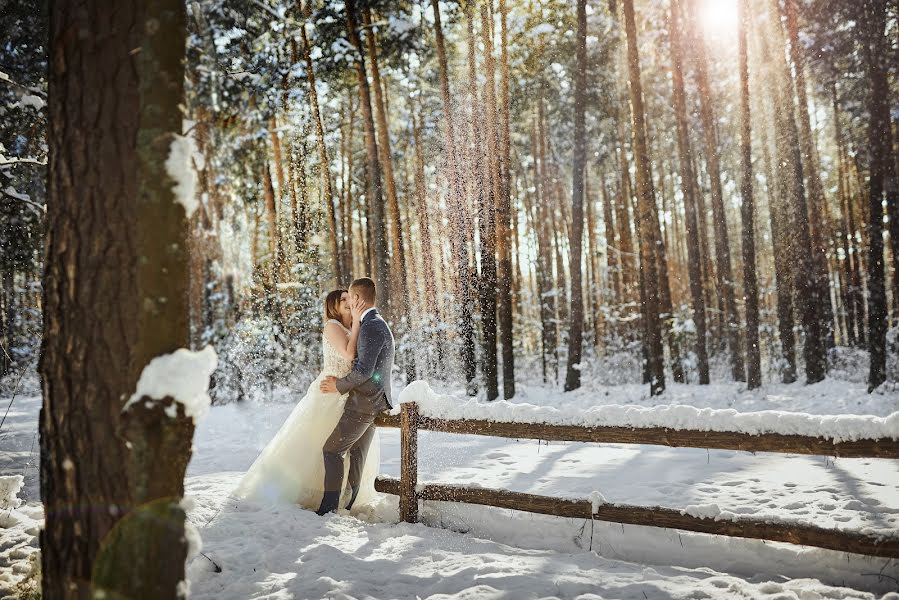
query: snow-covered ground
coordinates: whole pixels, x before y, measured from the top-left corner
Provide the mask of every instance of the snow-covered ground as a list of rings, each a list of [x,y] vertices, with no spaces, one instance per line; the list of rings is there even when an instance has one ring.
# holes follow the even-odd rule
[[[293,408],[292,403],[215,406],[199,425],[186,485],[195,505],[189,515],[203,539],[203,553],[188,566],[192,595],[199,598],[479,598],[483,597],[638,598],[871,598],[899,590],[899,562],[810,548],[643,527],[549,517],[474,506],[426,502],[422,512],[425,523],[446,528],[396,524],[396,499],[388,496],[358,516],[338,515],[323,519],[295,507],[266,506],[232,500],[228,493]],[[896,535],[899,530],[899,463],[891,460],[850,459],[610,444],[546,443],[422,432],[419,447],[419,481],[473,484],[549,495],[585,498],[599,490],[608,501],[682,508],[713,505],[739,515],[810,522],[822,526]],[[885,417],[899,410],[899,390],[867,395],[863,383],[829,380],[813,386],[771,384],[750,393],[731,385],[673,386],[660,398],[649,398],[643,386],[595,386],[569,395],[522,384],[516,402],[576,412],[600,405],[629,404],[645,407],[673,404],[745,412],[767,410],[794,411],[820,415],[858,414]],[[0,545],[0,596],[6,595],[25,572],[41,518],[37,482],[37,449],[31,449],[40,401],[35,395],[17,398],[0,435],[0,475],[24,474],[23,506],[8,511]],[[399,431],[380,430],[382,474],[399,475]],[[210,559],[223,568],[216,574]]]

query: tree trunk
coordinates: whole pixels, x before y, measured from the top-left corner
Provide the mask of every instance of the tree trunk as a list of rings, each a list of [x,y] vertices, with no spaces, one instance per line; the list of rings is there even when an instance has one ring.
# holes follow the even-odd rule
[[[671,40],[674,107],[676,120],[680,163],[681,188],[684,200],[685,225],[687,234],[688,269],[693,310],[693,319],[696,330],[696,351],[699,384],[706,384],[710,383],[707,343],[706,309],[705,305],[701,249],[695,195],[695,175],[693,171],[683,76],[683,60],[684,52],[680,36],[682,15],[680,0],[672,0],[671,13]]]
[[[741,196],[743,269],[746,312],[747,389],[755,389],[761,385],[761,364],[759,340],[759,325],[758,290],[755,260],[753,178],[751,148],[751,117],[749,101],[749,86],[748,55],[746,39],[746,29],[749,18],[747,7],[748,0],[739,0],[738,37],[739,71],[740,79],[741,143]]]
[[[781,379],[783,383],[793,383],[797,376],[794,310],[793,299],[794,278],[789,253],[789,241],[787,232],[790,228],[787,193],[781,168],[774,169],[769,144],[768,128],[772,130],[773,143],[776,152],[779,117],[775,106],[768,124],[760,130],[762,152],[765,171],[769,210],[769,221],[772,233],[776,289],[776,304],[778,332],[781,346]],[[764,88],[775,90],[776,73],[772,69],[772,58],[768,42],[767,30],[756,28],[756,36],[760,51],[759,65],[763,65],[763,76]]]
[[[868,267],[868,346],[870,358],[868,382],[868,391],[872,391],[886,380],[886,347],[887,309],[884,264],[882,202],[892,167],[888,72],[886,62],[887,58],[886,29],[886,2],[879,0],[864,0],[860,7],[862,15],[860,26],[864,40],[864,52],[870,92],[867,100],[869,117],[868,132],[869,159],[870,168],[868,194],[870,216],[867,221],[869,250]]]
[[[15,333],[14,325],[16,318],[15,288],[14,284],[15,272],[11,267],[7,267],[2,270],[2,281],[0,281],[0,294],[2,310],[2,333],[0,353],[0,377],[6,375],[12,367],[12,358],[9,352],[15,341],[14,337]]]
[[[353,208],[355,204],[352,191],[353,169],[353,149],[355,112],[353,108],[352,95],[350,95],[348,106],[348,120],[345,137],[344,160],[346,164],[346,176],[344,185],[342,202],[343,206],[342,213],[344,220],[343,230],[345,238],[343,247],[344,255],[344,267],[343,272],[348,281],[355,269],[354,262],[356,258],[354,251],[355,243],[353,229]]]
[[[392,284],[397,293],[390,295],[393,299],[393,305],[390,310],[394,317],[403,324],[401,330],[404,334],[412,324],[409,305],[409,295],[404,238],[393,167],[391,144],[384,91],[378,63],[376,34],[372,26],[370,9],[366,6],[362,12],[363,24],[367,31],[366,42],[372,77],[372,87],[374,91],[375,109],[380,156],[386,186],[389,217],[389,226],[392,257],[399,262],[396,268],[392,270],[395,280]],[[413,352],[407,352],[403,354],[407,381],[414,381],[416,372]]]
[[[381,167],[370,93],[365,64],[365,50],[358,32],[356,0],[346,0],[347,30],[350,43],[355,49],[355,66],[360,97],[360,106],[364,129],[367,160],[367,192],[366,197],[369,232],[368,244],[370,252],[374,278],[377,283],[379,304],[386,308],[391,306],[391,271],[385,236],[385,216],[382,186]]]
[[[774,66],[775,115],[778,121],[777,130],[786,138],[776,145],[780,155],[778,161],[787,186],[793,230],[789,247],[792,252],[793,267],[796,271],[795,287],[805,339],[803,347],[807,384],[816,383],[826,376],[826,351],[821,325],[820,304],[825,301],[825,290],[820,289],[820,279],[816,277],[817,267],[812,248],[798,131],[794,117],[792,81],[788,65],[785,58],[780,58],[785,46],[776,0],[771,1],[771,15],[774,20],[771,27],[774,38],[775,51],[778,55]]]
[[[409,315],[409,296],[405,255],[399,206],[393,166],[391,144],[384,92],[378,63],[376,34],[372,26],[370,10],[367,6],[362,11],[363,25],[366,30],[366,43],[371,70],[378,138],[378,145],[386,188],[389,217],[389,227],[392,256],[399,262],[398,269],[392,270],[395,277],[394,290],[399,293],[395,303],[394,317],[405,318],[408,325]],[[412,358],[407,356],[407,369]]]
[[[553,294],[551,246],[546,206],[544,182],[544,156],[541,143],[542,129],[541,113],[543,109],[542,99],[538,101],[538,112],[533,129],[532,140],[532,153],[534,157],[535,185],[535,225],[537,241],[537,256],[536,273],[537,293],[540,311],[543,378],[544,383],[549,382],[551,371],[553,383],[557,372],[555,325],[554,321],[555,307],[555,298]]]
[[[656,250],[653,246],[652,223],[655,204],[647,145],[640,67],[634,15],[633,0],[622,0],[623,4],[629,73],[629,83],[637,191],[640,229],[642,233],[641,254],[641,272],[645,291],[641,303],[645,335],[644,343],[648,356],[651,395],[659,395],[665,388],[664,361],[658,299],[658,282]]]
[[[700,113],[703,129],[707,167],[710,180],[713,220],[715,228],[716,269],[718,288],[723,295],[728,346],[731,356],[732,376],[737,381],[745,381],[745,370],[740,335],[740,321],[735,298],[735,285],[731,263],[729,240],[721,180],[720,153],[711,90],[708,79],[707,68],[708,63],[704,37],[701,30],[696,0],[690,0],[697,85],[700,102]]]
[[[798,27],[795,0],[784,0],[790,55],[792,61],[798,107],[799,139],[808,191],[808,217],[817,284],[821,297],[821,301],[818,307],[822,330],[828,347],[834,347],[834,313],[830,297],[830,280],[827,262],[827,251],[825,240],[829,238],[828,213],[824,191],[820,176],[820,169],[813,140],[804,73],[804,62],[798,38]]]
[[[419,216],[420,251],[422,256],[423,274],[423,282],[425,286],[425,301],[430,309],[425,312],[432,321],[428,324],[429,328],[438,327],[441,321],[441,315],[437,295],[437,280],[434,267],[430,221],[428,206],[422,145],[419,125],[417,119],[417,111],[410,105],[410,110],[415,148],[415,186],[418,203],[417,212]],[[442,335],[436,335],[434,341],[435,345],[436,365],[431,365],[440,368],[443,363],[443,342]]]
[[[450,228],[456,232],[465,232],[465,211],[462,185],[453,127],[453,112],[449,86],[447,61],[439,9],[439,0],[431,0],[434,16],[434,25],[439,67],[439,73],[444,114],[445,153],[447,157],[447,178],[450,183],[450,194],[448,200]],[[467,242],[458,235],[450,235],[451,251],[458,275],[456,289],[456,295],[459,300],[459,331],[461,339],[460,349],[467,394],[473,396],[477,393],[473,309],[473,299],[470,282],[471,278]]]
[[[324,130],[319,107],[316,86],[316,78],[311,55],[311,49],[306,30],[306,24],[299,26],[303,48],[303,57],[306,67],[306,77],[308,85],[308,95],[313,121],[316,131],[319,160],[319,171],[321,179],[323,198],[327,205],[327,215],[330,231],[330,246],[331,258],[330,263],[334,279],[332,283],[338,285],[346,281],[347,274],[342,267],[339,244],[339,237],[335,207],[335,199],[330,171],[330,160],[325,141]]]
[[[619,253],[620,243],[616,241],[616,225],[613,215],[613,195],[609,194],[607,185],[604,180],[602,184],[603,196],[603,215],[604,235],[606,242],[606,265],[610,282],[605,298],[608,304],[614,305],[620,302],[622,297]]]
[[[477,195],[480,253],[481,279],[479,289],[483,340],[482,355],[482,369],[484,377],[487,401],[498,398],[497,344],[497,283],[495,206],[500,195],[499,169],[497,161],[498,149],[498,135],[496,119],[495,64],[492,41],[493,31],[488,6],[481,3],[481,12],[484,74],[485,78],[481,103],[477,101],[475,62],[475,41],[469,24],[469,69],[473,103],[471,108],[475,159],[472,163],[471,182],[482,182],[477,187]],[[468,19],[473,19],[473,14],[469,11]],[[483,131],[478,124],[483,122]]]
[[[513,343],[513,285],[511,202],[510,151],[510,110],[509,71],[507,45],[507,13],[506,0],[499,0],[499,7],[501,27],[499,124],[500,130],[500,168],[501,190],[497,205],[497,228],[498,268],[497,285],[499,308],[499,332],[503,374],[503,397],[507,400],[515,396],[514,352]]]
[[[587,29],[586,8],[586,0],[577,0],[576,62],[574,77],[574,131],[572,197],[572,211],[570,247],[571,303],[570,316],[569,347],[565,391],[573,391],[581,386],[581,363],[583,336],[584,314],[582,283],[582,243],[583,239],[585,166],[586,160],[585,115],[587,57],[586,46]]]
[[[264,195],[268,228],[269,254],[270,254],[268,270],[268,284],[273,291],[277,282],[279,265],[280,265],[280,238],[277,225],[276,203],[269,161],[265,158],[263,162],[262,174]]]
[[[856,319],[857,315],[853,290],[853,274],[854,232],[850,233],[849,222],[849,192],[846,182],[842,130],[836,85],[834,81],[831,86],[834,121],[835,140],[837,152],[837,163],[838,195],[840,202],[840,243],[843,250],[842,270],[842,298],[846,337],[845,343],[851,346],[856,345]]]
[[[141,371],[154,358],[189,345],[187,216],[165,167],[173,140],[181,132],[186,24],[184,3],[168,0],[123,4],[111,12],[106,2],[59,2],[51,6],[49,93],[49,157],[46,256],[43,284],[44,336],[39,366],[44,402],[40,417],[41,490],[46,522],[40,533],[43,598],[92,598],[101,593],[109,597],[177,598],[187,552],[184,509],[179,505],[194,427],[174,398],[154,399],[145,396],[123,413],[125,401],[134,394]],[[165,414],[168,407],[177,411],[174,419]],[[158,27],[133,26],[153,22]]]

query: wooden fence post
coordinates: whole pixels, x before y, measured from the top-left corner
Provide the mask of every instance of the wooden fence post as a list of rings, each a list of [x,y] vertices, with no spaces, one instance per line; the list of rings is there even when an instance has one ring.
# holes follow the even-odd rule
[[[417,472],[417,443],[418,413],[417,404],[413,402],[401,403],[401,463],[399,509],[401,521],[412,523],[418,522]]]

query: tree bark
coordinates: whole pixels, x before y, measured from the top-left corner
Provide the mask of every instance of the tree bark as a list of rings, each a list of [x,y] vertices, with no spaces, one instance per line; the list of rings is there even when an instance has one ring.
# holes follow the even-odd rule
[[[399,207],[393,166],[391,145],[386,103],[384,96],[385,89],[382,82],[378,63],[376,35],[372,25],[370,10],[367,5],[362,12],[363,24],[367,31],[366,42],[372,76],[372,87],[374,91],[375,109],[380,156],[386,187],[391,251],[394,259],[398,261],[397,268],[391,269],[395,280],[392,284],[396,293],[392,294],[393,304],[390,310],[394,317],[402,323],[401,331],[405,333],[411,325],[408,281],[405,248],[401,213]],[[413,352],[404,352],[403,356],[407,381],[415,380],[416,371]]]
[[[768,126],[774,132],[778,131],[777,107],[773,107],[771,118],[773,125],[768,124],[761,131],[761,145],[767,183],[769,218],[773,241],[773,254],[775,269],[777,325],[781,348],[781,379],[783,383],[792,383],[797,379],[796,347],[794,327],[794,305],[793,300],[794,278],[789,253],[789,240],[786,232],[790,229],[787,191],[781,168],[774,169],[769,145]],[[767,89],[775,90],[776,73],[772,72],[772,60],[766,31],[757,29],[756,33],[760,50],[760,59],[759,64],[763,65],[763,80]],[[775,150],[778,154],[776,135],[774,137]]]
[[[447,178],[450,183],[450,195],[448,199],[449,217],[450,226],[456,233],[465,231],[466,220],[462,185],[453,126],[453,111],[449,85],[447,60],[439,10],[439,0],[431,0],[435,21],[434,25],[439,67],[439,74],[444,115],[445,153],[447,157]],[[450,235],[451,252],[458,274],[456,282],[456,295],[459,300],[459,331],[461,339],[460,349],[463,372],[466,382],[466,393],[471,396],[477,394],[473,309],[473,298],[470,285],[471,277],[467,244],[459,235]]]
[[[422,256],[423,282],[425,286],[425,299],[429,309],[426,313],[431,320],[428,327],[437,327],[441,321],[441,314],[437,296],[437,280],[434,267],[430,221],[427,197],[421,135],[415,108],[410,106],[415,154],[415,186],[418,203],[417,211],[419,216],[420,251]],[[443,342],[442,335],[436,335],[434,340],[435,346],[436,368],[443,364]]]
[[[552,292],[552,265],[550,237],[548,231],[548,221],[544,198],[545,192],[544,163],[545,157],[542,151],[542,98],[538,102],[538,110],[532,132],[532,152],[534,159],[535,191],[534,224],[537,240],[537,258],[535,269],[541,328],[541,343],[542,347],[541,358],[544,383],[549,382],[552,374],[552,382],[556,381],[557,366],[555,346],[556,340],[554,319],[555,309],[555,298]]]
[[[405,318],[408,328],[409,320],[409,295],[406,264],[405,247],[402,232],[401,217],[393,167],[391,144],[384,91],[378,61],[376,36],[372,24],[370,10],[367,6],[363,11],[363,26],[367,29],[366,42],[372,77],[372,88],[374,92],[375,109],[378,138],[378,145],[386,188],[388,208],[390,240],[392,255],[398,262],[398,268],[392,271],[396,279],[393,285],[399,296],[395,298],[395,317],[400,319]],[[414,361],[407,354],[406,359],[407,371],[414,371]]]
[[[305,23],[299,27],[303,46],[303,57],[306,68],[306,76],[308,87],[308,96],[317,138],[317,146],[319,157],[319,172],[321,180],[323,198],[327,205],[327,215],[330,231],[329,239],[331,256],[331,266],[334,285],[340,285],[346,281],[347,275],[344,271],[341,260],[335,201],[330,170],[330,159],[325,141],[324,130],[317,95],[315,73]]]
[[[740,80],[741,142],[741,197],[743,267],[746,314],[746,333],[747,385],[748,389],[755,389],[761,385],[761,364],[759,338],[759,327],[758,288],[756,270],[754,219],[753,177],[751,147],[751,117],[749,101],[749,84],[748,55],[746,39],[746,29],[749,18],[747,0],[739,0],[738,35],[739,74]]]
[[[382,186],[382,172],[372,107],[371,95],[365,65],[365,50],[358,32],[356,0],[346,0],[347,31],[350,43],[356,50],[354,60],[360,97],[360,106],[364,129],[367,160],[367,192],[366,197],[369,234],[368,244],[371,254],[371,261],[378,290],[378,301],[381,306],[389,309],[391,305],[391,268],[387,248],[385,222],[385,211]]]
[[[790,57],[792,62],[798,108],[799,138],[808,192],[809,227],[818,288],[821,295],[821,301],[818,307],[822,330],[828,347],[834,347],[834,313],[829,292],[830,280],[827,262],[827,248],[824,240],[829,239],[828,212],[824,190],[820,176],[820,167],[814,145],[808,106],[802,51],[799,45],[796,0],[784,0]]]
[[[499,0],[499,7],[501,31],[500,72],[500,101],[499,110],[500,132],[500,166],[501,190],[497,205],[497,225],[498,271],[497,282],[499,309],[499,332],[503,374],[503,397],[507,400],[515,396],[514,352],[513,343],[513,291],[514,279],[511,246],[512,246],[510,152],[510,109],[509,72],[507,42],[507,11],[506,0]]]
[[[696,330],[696,343],[694,349],[697,358],[698,378],[700,384],[710,384],[709,365],[707,346],[707,332],[701,249],[695,197],[694,193],[696,177],[693,171],[683,76],[684,51],[681,38],[682,9],[680,0],[672,0],[671,11],[671,36],[673,91],[680,163],[681,188],[684,200],[685,224],[687,236],[688,270],[693,311],[693,319]]]
[[[479,289],[483,341],[482,352],[482,369],[485,382],[486,400],[491,401],[498,397],[497,326],[496,204],[499,200],[501,184],[498,162],[498,135],[496,119],[495,60],[493,54],[493,29],[487,4],[481,4],[481,26],[483,49],[484,80],[482,102],[477,101],[475,61],[475,43],[471,23],[474,15],[469,11],[469,69],[473,103],[471,109],[475,159],[472,163],[471,182],[480,182],[476,189],[478,213],[481,277]],[[483,122],[483,130],[479,124]]]
[[[641,254],[641,273],[643,277],[645,292],[641,301],[644,323],[645,339],[644,344],[647,354],[650,378],[650,395],[659,395],[665,388],[664,361],[658,299],[657,255],[652,243],[653,237],[652,227],[655,204],[646,137],[645,118],[633,0],[622,0],[628,56],[630,103],[631,107],[634,151],[640,229],[642,233]]]
[[[109,597],[175,598],[184,575],[186,514],[180,504],[194,426],[170,396],[156,403],[145,397],[123,413],[125,402],[135,392],[141,371],[153,358],[189,345],[187,218],[183,205],[176,201],[172,181],[165,166],[174,136],[181,132],[186,28],[185,4],[171,0],[122,4],[113,12],[104,1],[73,2],[61,0],[51,6],[49,91],[49,160],[46,255],[43,284],[44,332],[39,366],[44,400],[40,418],[41,490],[46,522],[41,532],[42,597],[90,599],[101,593]],[[176,418],[166,415],[166,407],[176,408]]]
[[[572,167],[572,213],[569,263],[570,267],[571,297],[569,344],[565,391],[573,391],[581,386],[581,362],[583,338],[584,316],[582,281],[582,243],[583,239],[585,166],[586,160],[585,117],[587,56],[586,47],[587,28],[586,9],[586,0],[577,0],[576,63],[574,77],[574,139]]]
[[[860,25],[864,42],[864,53],[870,92],[867,100],[869,117],[868,130],[869,161],[870,167],[868,192],[869,216],[867,222],[869,250],[868,265],[868,347],[870,357],[868,383],[870,393],[886,380],[886,348],[887,310],[883,238],[883,212],[882,203],[890,174],[892,161],[891,150],[892,146],[889,111],[889,85],[886,61],[887,47],[885,34],[887,18],[886,3],[881,0],[864,0],[860,5],[861,13]]]
[[[778,16],[777,0],[771,0],[771,15],[774,20],[771,27],[777,56],[774,69],[775,113],[777,120],[777,130],[786,137],[776,146],[780,155],[778,162],[787,187],[793,230],[789,247],[792,254],[793,267],[796,271],[795,288],[805,338],[803,348],[807,383],[812,384],[822,380],[826,373],[826,351],[821,324],[820,304],[825,301],[826,290],[820,290],[820,279],[816,277],[817,267],[813,251],[809,223],[798,129],[794,117],[792,82],[789,67],[785,58],[779,58],[786,46]]]
[[[737,381],[745,381],[745,370],[740,335],[740,321],[735,298],[735,285],[731,263],[729,240],[721,180],[720,153],[711,90],[708,79],[707,68],[708,61],[705,40],[698,22],[699,15],[695,0],[690,0],[697,85],[700,101],[700,113],[703,129],[707,167],[710,180],[713,220],[715,228],[716,270],[718,287],[723,295],[728,346],[731,356],[732,376]]]
[[[270,166],[266,157],[263,162],[262,173],[264,197],[268,230],[269,253],[270,255],[268,269],[268,284],[274,291],[278,276],[278,271],[280,263],[280,238],[277,223],[277,218],[275,194],[272,179]]]

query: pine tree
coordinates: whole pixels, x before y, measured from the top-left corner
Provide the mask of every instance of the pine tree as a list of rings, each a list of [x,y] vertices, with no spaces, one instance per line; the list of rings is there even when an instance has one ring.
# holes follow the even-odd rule
[[[40,365],[44,402],[40,417],[41,493],[45,508],[45,525],[41,532],[42,592],[44,598],[130,597],[135,598],[176,598],[183,579],[188,546],[185,536],[186,515],[180,503],[194,428],[193,421],[173,398],[143,398],[123,412],[144,367],[154,358],[189,345],[187,213],[177,198],[166,165],[175,136],[181,133],[186,29],[185,5],[180,1],[133,2],[109,12],[107,2],[55,2],[51,9],[50,124],[49,194],[47,208],[47,259],[43,290],[44,332]],[[134,23],[155,23],[155,27],[133,27]]]

